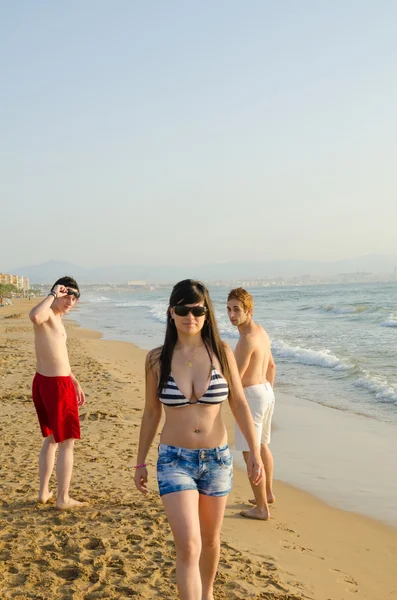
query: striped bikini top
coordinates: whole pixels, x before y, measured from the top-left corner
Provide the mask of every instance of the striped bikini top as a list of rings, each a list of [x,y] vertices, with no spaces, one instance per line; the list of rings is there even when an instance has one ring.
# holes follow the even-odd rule
[[[211,376],[209,385],[206,391],[202,397],[196,401],[193,402],[187,399],[180,391],[171,373],[170,374],[166,385],[162,390],[159,396],[159,399],[164,405],[172,407],[182,407],[190,405],[199,404],[211,405],[220,404],[228,398],[229,392],[229,388],[226,380],[218,371],[211,361]]]

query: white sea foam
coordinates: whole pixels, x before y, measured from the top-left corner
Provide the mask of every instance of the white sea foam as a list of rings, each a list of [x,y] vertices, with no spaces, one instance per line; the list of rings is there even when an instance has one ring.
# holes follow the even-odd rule
[[[168,304],[166,303],[156,303],[151,306],[149,311],[153,319],[157,321],[162,323],[166,323],[166,319]]]
[[[380,402],[396,404],[397,406],[397,390],[392,387],[387,381],[371,376],[364,371],[364,375],[353,382],[356,387],[365,389],[375,395],[376,399]]]
[[[89,300],[89,302],[94,304],[99,303],[105,303],[113,301],[110,298],[102,296],[98,296],[100,297],[96,297]]]
[[[220,312],[216,310],[216,315],[219,331],[221,337],[234,338],[239,338],[239,333],[237,327],[233,326],[230,322],[227,316]]]
[[[388,319],[380,323],[381,326],[386,327],[397,327],[397,320],[394,316],[393,314],[391,315],[390,315]]]
[[[138,301],[132,301],[118,302],[115,304],[116,308],[136,308],[145,307],[149,307],[154,303],[151,301],[140,300]]]
[[[281,358],[285,358],[292,361],[292,362],[338,370],[351,370],[352,366],[342,362],[338,357],[332,354],[328,349],[318,350],[308,349],[297,346],[290,346],[281,340],[272,343],[272,350],[275,356]]]
[[[341,306],[339,307],[331,305],[321,306],[315,309],[322,312],[329,313],[338,315],[351,314],[358,314],[367,310],[368,310],[368,306],[364,305],[350,306]]]
[[[220,324],[219,328],[219,332],[221,337],[232,338],[236,339],[239,338],[239,334],[237,329],[230,329],[226,327],[222,327]]]
[[[137,301],[133,301],[121,302],[116,304],[116,308],[122,309],[129,308],[145,308],[149,313],[154,320],[162,323],[166,323],[166,314],[168,303],[165,301],[154,302],[150,300],[144,301],[146,300]]]

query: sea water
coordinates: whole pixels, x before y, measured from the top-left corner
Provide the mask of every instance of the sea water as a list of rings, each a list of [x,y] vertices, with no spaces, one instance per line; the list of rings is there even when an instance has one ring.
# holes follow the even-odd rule
[[[277,365],[276,388],[308,401],[386,421],[397,423],[397,283],[367,284],[321,285],[289,287],[267,287],[250,289],[254,299],[254,319],[266,329],[272,341],[272,351]],[[162,287],[149,291],[136,292],[114,291],[107,292],[83,291],[79,310],[72,317],[84,326],[101,331],[105,338],[130,341],[143,348],[149,349],[160,345],[164,338],[167,306],[171,288]],[[209,286],[221,335],[233,348],[238,338],[238,330],[229,323],[226,310],[227,288]]]

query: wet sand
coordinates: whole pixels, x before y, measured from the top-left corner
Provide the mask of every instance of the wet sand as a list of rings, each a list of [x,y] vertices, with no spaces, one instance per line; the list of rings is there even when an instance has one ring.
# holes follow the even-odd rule
[[[42,441],[31,398],[30,388],[34,370],[33,333],[27,314],[34,302],[17,301],[14,305],[0,309],[0,517],[2,526],[0,534],[0,598],[72,600],[139,598],[176,599],[173,542],[157,491],[155,479],[156,441],[149,456],[151,494],[145,499],[135,490],[131,466],[135,463],[138,435],[144,400],[143,368],[145,352],[129,343],[104,341],[98,333],[67,324],[72,368],[86,392],[87,402],[81,410],[82,441],[76,443],[75,464],[72,492],[77,499],[89,501],[89,508],[63,513],[56,510],[54,499],[44,506],[37,503],[37,459]],[[229,498],[222,534],[221,557],[214,598],[228,600],[252,598],[294,600],[300,598],[343,600],[353,595],[370,600],[393,598],[397,591],[397,530],[372,519],[331,507],[304,492],[277,481],[275,487],[277,502],[271,510],[271,521],[264,523],[244,519],[238,515],[251,495],[245,473],[236,469],[233,490]],[[226,408],[225,417],[232,440],[232,416]]]
[[[272,447],[277,457],[277,477],[299,488],[309,491],[334,506],[366,515],[397,527],[397,477],[396,475],[397,425],[341,410],[331,408],[282,393],[277,391],[277,409],[275,417],[276,428],[272,437]]]

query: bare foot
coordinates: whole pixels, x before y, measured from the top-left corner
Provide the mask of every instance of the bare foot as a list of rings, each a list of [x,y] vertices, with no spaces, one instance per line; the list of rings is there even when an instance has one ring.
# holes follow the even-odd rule
[[[275,497],[272,493],[271,495],[267,496],[267,500],[268,504],[272,504],[275,503],[276,498]],[[250,500],[249,498],[249,503],[253,505],[256,505],[256,501],[255,498],[251,498]]]
[[[69,498],[68,502],[63,503],[57,502],[55,507],[59,510],[73,510],[88,506],[88,502],[82,502]]]
[[[52,499],[53,493],[54,492],[50,491],[49,492],[41,494],[38,498],[38,502],[42,504],[46,504],[51,497]]]
[[[241,510],[240,515],[246,518],[254,519],[258,520],[262,520],[267,521],[270,517],[269,513],[266,509],[262,511],[255,506],[254,508],[246,510]]]

